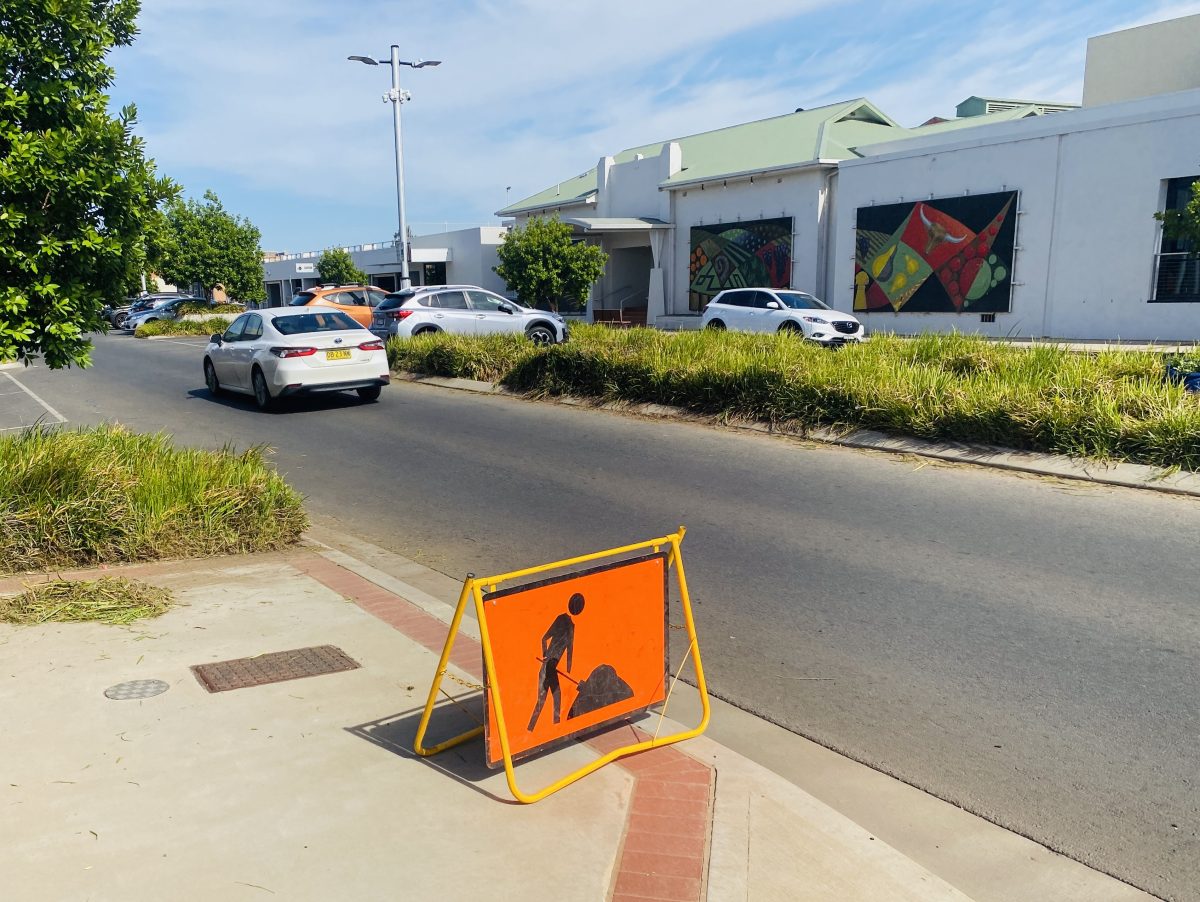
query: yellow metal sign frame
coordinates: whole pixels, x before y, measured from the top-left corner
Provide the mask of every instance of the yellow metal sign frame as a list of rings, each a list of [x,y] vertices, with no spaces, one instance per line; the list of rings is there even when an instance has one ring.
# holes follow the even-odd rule
[[[485,667],[492,697],[507,784],[514,798],[524,804],[536,803],[617,759],[647,750],[680,742],[703,734],[709,722],[711,711],[680,546],[687,529],[681,526],[676,533],[642,542],[485,578],[468,577],[464,582],[414,741],[414,752],[423,757],[430,757],[482,735],[484,728],[480,726],[430,747],[424,745],[424,739],[462,620],[469,602],[473,601],[479,626]],[[687,656],[694,660],[696,683],[702,706],[702,715],[697,727],[666,736],[655,736],[648,740],[615,749],[544,788],[532,793],[525,793],[518,786],[505,724],[505,717],[483,605],[483,590],[491,592],[503,583],[521,578],[646,549],[657,552],[668,546],[667,569],[675,568],[689,645]]]

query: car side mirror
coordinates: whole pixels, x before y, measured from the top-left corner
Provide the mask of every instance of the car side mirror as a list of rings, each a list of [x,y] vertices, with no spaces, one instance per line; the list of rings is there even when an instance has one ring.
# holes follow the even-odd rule
[[[223,343],[223,335],[214,333],[210,337],[210,342],[214,343],[219,345]]]
[[[515,308],[507,304],[501,304],[497,307],[499,311],[507,314],[512,314],[515,312]]]
[[[782,305],[779,301],[775,300],[769,300],[766,305],[766,309],[778,310],[783,309]]]

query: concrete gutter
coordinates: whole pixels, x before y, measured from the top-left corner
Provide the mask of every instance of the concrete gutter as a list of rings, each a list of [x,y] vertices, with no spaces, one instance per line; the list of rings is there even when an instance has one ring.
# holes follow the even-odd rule
[[[734,421],[711,415],[700,415],[668,405],[600,402],[568,396],[549,399],[570,406],[588,407],[657,418],[678,419],[761,433],[782,435],[852,448],[913,455],[956,463],[977,465],[1044,476],[1167,493],[1200,497],[1200,473],[1166,469],[1131,463],[1077,458],[1061,455],[1014,450],[990,446],[929,440],[912,437],[899,437],[864,429],[841,432],[825,428],[793,431],[754,421]],[[482,394],[502,394],[529,400],[528,396],[487,381],[398,373],[397,377],[407,381]]]

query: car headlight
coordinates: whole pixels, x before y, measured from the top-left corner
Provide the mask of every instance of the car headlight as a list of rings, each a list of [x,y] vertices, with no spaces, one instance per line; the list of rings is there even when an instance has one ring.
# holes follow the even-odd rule
[[[828,325],[828,321],[816,316],[805,315],[801,317],[804,321],[815,324],[824,325]]]

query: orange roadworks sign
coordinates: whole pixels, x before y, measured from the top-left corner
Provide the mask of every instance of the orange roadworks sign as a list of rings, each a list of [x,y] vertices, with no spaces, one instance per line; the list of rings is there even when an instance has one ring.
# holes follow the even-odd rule
[[[482,607],[493,655],[495,682],[487,681],[486,762],[492,768],[504,765],[494,695],[501,694],[509,752],[514,760],[541,751],[585,731],[626,718],[664,700],[668,675],[667,616],[667,553],[660,552],[484,594]]]
[[[466,576],[412,745],[415,752],[425,759],[484,735],[486,764],[504,768],[507,785],[517,801],[527,804],[539,801],[620,758],[690,739],[705,732],[711,712],[681,550],[685,528],[672,534],[489,577]],[[513,760],[558,745],[577,735],[629,719],[652,706],[660,706],[654,734],[610,750],[535,792],[521,791]],[[442,688],[446,677],[468,687],[486,691],[480,725],[431,745],[425,741],[439,696],[461,709],[461,701]],[[477,616],[486,685],[473,687],[449,672],[454,644],[469,605]],[[662,736],[660,732],[673,691],[690,659],[702,712],[698,725]],[[667,583],[673,571],[678,591],[677,607],[688,642],[679,666],[668,681],[668,616],[675,606],[669,602]],[[544,577],[532,583],[515,583],[535,576]],[[589,569],[563,572],[587,563]]]

